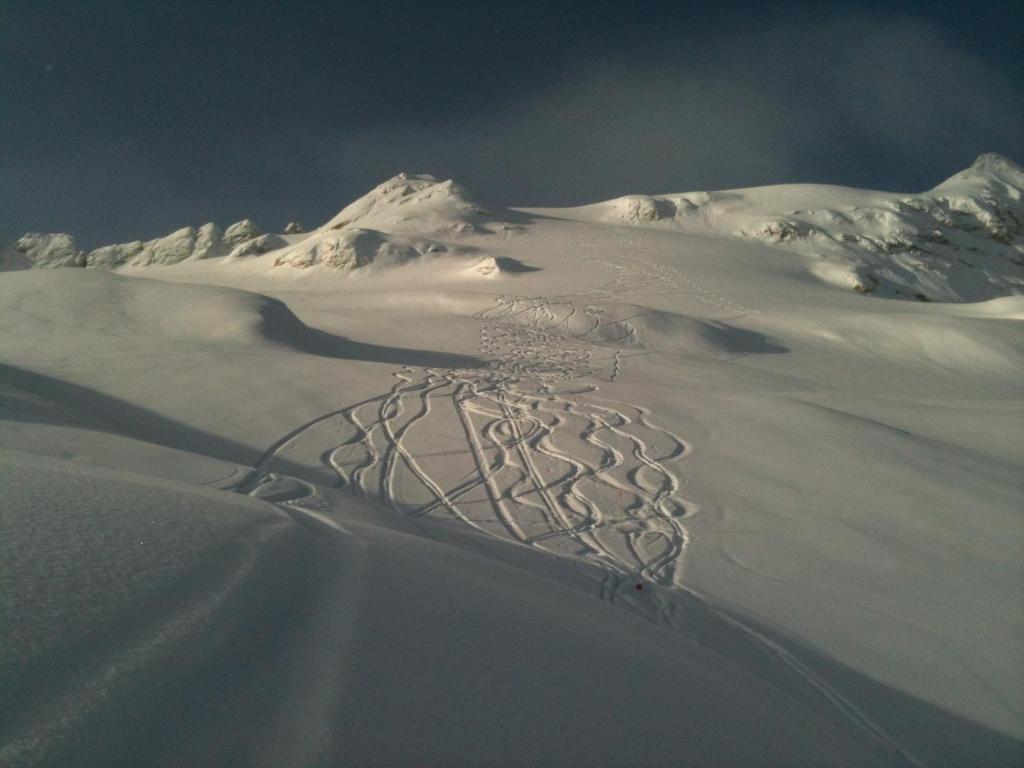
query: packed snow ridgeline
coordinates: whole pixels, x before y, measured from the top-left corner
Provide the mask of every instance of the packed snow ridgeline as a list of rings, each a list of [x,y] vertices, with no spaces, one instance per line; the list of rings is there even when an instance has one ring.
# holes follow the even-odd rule
[[[988,153],[935,188],[919,194],[896,194],[833,186],[804,184],[654,196],[632,195],[563,212],[570,217],[623,226],[641,226],[755,242],[804,260],[807,271],[827,284],[885,297],[945,301],[980,301],[1024,292],[1024,171],[1010,159]],[[487,243],[513,234],[520,226],[496,219],[455,182],[402,173],[380,185],[309,234],[290,223],[283,234],[264,234],[248,219],[221,230],[214,223],[180,229],[162,238],[101,247],[87,253],[78,249],[70,235],[28,233],[0,257],[0,269],[61,266],[114,268],[223,258],[227,260],[266,256],[271,267],[309,268],[319,265],[343,272],[396,266],[427,258],[448,257],[474,274],[493,275],[506,261],[486,253]]]
[[[70,234],[27,233],[2,255],[0,262],[6,269],[41,267],[79,267],[115,269],[124,266],[172,265],[184,262],[215,259],[238,260],[267,255],[273,266],[303,269],[319,265],[346,272],[366,268],[391,267],[424,258],[449,257],[478,274],[488,275],[500,270],[500,262],[476,247],[452,241],[468,235],[511,234],[517,227],[499,221],[470,198],[469,193],[452,181],[438,181],[427,175],[408,175],[403,173],[381,184],[314,231],[305,233],[300,225],[291,222],[282,234],[265,234],[250,219],[241,220],[222,231],[215,223],[183,228],[161,238],[104,246],[88,252],[79,249]]]

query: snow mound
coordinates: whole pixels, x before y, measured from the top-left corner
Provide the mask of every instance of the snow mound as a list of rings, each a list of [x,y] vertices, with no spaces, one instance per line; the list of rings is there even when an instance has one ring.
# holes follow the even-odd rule
[[[682,198],[677,201],[667,198],[654,197],[643,195],[630,195],[614,201],[612,207],[615,215],[623,221],[639,225],[648,223],[675,219],[679,210],[678,204],[681,202],[688,206],[693,207],[692,203]]]
[[[84,265],[85,256],[77,247],[72,236],[64,233],[27,233],[0,256],[0,269],[23,269],[37,267],[79,267]]]
[[[223,237],[225,243],[230,246],[233,246],[248,240],[258,237],[264,233],[249,219],[244,219],[229,226],[225,231]]]
[[[302,269],[318,265],[348,271],[373,265],[382,266],[393,266],[405,263],[422,255],[447,252],[447,248],[440,243],[390,236],[372,229],[352,228],[337,232],[322,232],[285,249],[275,257],[275,266],[285,265]]]
[[[225,232],[212,222],[198,227],[186,226],[164,236],[147,241],[138,241],[102,246],[86,253],[78,249],[70,235],[59,233],[48,234],[28,233],[16,242],[0,259],[0,265],[8,269],[40,267],[82,267],[110,269],[126,266],[174,265],[183,262],[227,256],[243,257],[261,254],[288,245],[284,239],[276,235],[263,234],[249,219],[233,224]]]
[[[759,333],[737,327],[721,321],[698,320],[676,313],[642,307],[641,311],[627,321],[634,328],[640,345],[653,351],[681,353],[722,360],[754,354],[783,352],[785,348],[774,343]]]
[[[75,329],[86,329],[103,335],[217,344],[230,343],[247,345],[282,344],[304,349],[314,346],[322,336],[300,321],[283,302],[261,294],[231,288],[203,285],[177,284],[137,277],[127,277],[99,270],[82,272],[27,273],[6,285],[2,295],[5,302],[18,307],[20,321],[38,323],[58,334],[66,334]],[[46,298],[29,302],[26,298],[34,290]]]
[[[481,317],[509,325],[522,326],[541,334],[579,339],[593,344],[638,349],[717,360],[724,360],[751,354],[786,351],[759,333],[739,328],[724,322],[698,319],[672,312],[630,303],[581,304],[572,298],[539,299],[509,296],[500,298],[496,307],[485,312]]]
[[[920,381],[964,379],[973,386],[991,382],[1019,388],[1021,372],[1024,368],[1024,339],[1019,323],[1024,316],[1024,297],[1005,297],[977,304],[962,303],[949,308],[952,312],[937,313],[929,309],[912,306],[900,314],[897,322],[887,313],[870,311],[872,304],[865,310],[835,312],[828,318],[817,318],[813,323],[801,318],[799,310],[773,329],[790,344],[799,347],[809,344],[827,348],[830,354],[838,353],[847,360],[873,360],[915,371]]]
[[[165,236],[145,242],[138,241],[101,247],[87,253],[84,266],[110,269],[125,265],[130,266],[169,265],[192,259],[201,259],[224,255],[225,251],[221,230],[212,222],[198,228],[184,227]]]
[[[286,240],[280,236],[271,234],[265,234],[240,241],[229,253],[229,258],[243,258],[261,255],[282,248],[288,244]]]
[[[275,268],[285,266],[300,269],[320,266],[346,273],[365,270],[371,271],[396,267],[417,261],[443,258],[475,274],[488,276],[502,271],[499,261],[471,247],[450,245],[436,240],[395,235],[371,229],[348,227],[339,230],[321,230],[306,238],[277,252],[274,261]]]
[[[467,190],[452,180],[440,181],[428,175],[413,175],[401,173],[379,185],[365,195],[346,207],[320,228],[326,230],[336,230],[348,228],[372,229],[392,233],[414,233],[424,235],[486,234],[491,232],[486,223],[494,221],[492,215],[475,201]]]
[[[937,301],[974,302],[1024,292],[1024,171],[1011,160],[989,153],[933,189],[913,196],[822,185],[785,185],[747,189],[654,196],[631,195],[580,209],[590,218],[633,226],[652,226],[759,242],[808,257],[807,270],[822,281],[835,286],[885,296]]]

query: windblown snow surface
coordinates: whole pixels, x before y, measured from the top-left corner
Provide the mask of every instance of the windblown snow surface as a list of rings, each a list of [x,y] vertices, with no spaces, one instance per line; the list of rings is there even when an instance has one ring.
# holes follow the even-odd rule
[[[318,228],[265,234],[254,222],[186,227],[165,237],[81,251],[69,234],[26,234],[0,260],[0,766],[238,766],[481,765],[622,766],[1020,765],[1024,760],[1024,470],[1024,176],[1009,159],[988,155],[927,193],[895,194],[813,185],[628,197],[573,209],[510,209],[481,204],[457,183],[408,174],[389,180]]]

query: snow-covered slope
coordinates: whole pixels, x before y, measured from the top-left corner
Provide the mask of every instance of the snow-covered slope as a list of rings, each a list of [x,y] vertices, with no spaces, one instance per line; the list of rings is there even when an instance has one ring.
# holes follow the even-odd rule
[[[1010,160],[996,155],[983,155],[970,167],[927,192],[915,195],[882,193],[819,185],[795,185],[656,196],[633,195],[579,209],[579,213],[595,220],[638,226],[652,226],[763,242],[808,257],[807,268],[825,282],[867,293],[943,301],[976,301],[1024,291],[1024,171]]]
[[[0,685],[6,705],[0,719],[0,757],[4,765],[215,762],[263,765],[353,764],[402,765],[410,759],[457,764],[585,761],[598,766],[632,762],[749,763],[764,751],[791,761],[841,765],[884,764],[876,751],[750,672],[730,647],[680,645],[673,632],[650,634],[641,612],[622,613],[610,604],[592,604],[591,587],[601,573],[570,567],[494,539],[469,545],[389,519],[359,500],[283,473],[304,471],[278,456],[268,474],[264,457],[107,395],[25,370],[0,365],[0,474],[6,497],[0,512],[0,557],[5,575],[0,613]],[[278,389],[296,370],[315,375],[289,312],[277,301],[229,289],[176,285],[107,274],[21,273],[3,286],[5,305],[17,311],[1,331],[33,325],[88,359],[100,355],[107,391],[131,369],[110,364],[112,350],[140,358],[139,373],[166,356],[204,362],[194,381],[249,361],[250,376],[263,369]],[[191,401],[201,394],[185,379],[166,380],[173,365],[128,384],[137,401],[178,410],[169,394],[184,386]],[[741,644],[747,641],[695,601],[688,609],[690,630]],[[607,720],[627,714],[640,720],[625,738]],[[268,407],[265,396],[249,389],[241,413]],[[690,725],[664,734],[667,713]],[[223,431],[225,419],[208,410],[207,425]],[[609,714],[606,696],[614,692],[623,714]],[[397,717],[405,724],[399,739],[385,725]],[[14,343],[4,359],[23,357]],[[492,752],[504,740],[508,758]]]
[[[218,256],[196,257],[200,229],[111,254],[107,269],[20,269],[0,275],[0,758],[0,765],[859,765],[1015,766],[1024,762],[1024,517],[1024,298],[1017,289],[1019,169],[991,156],[927,193],[909,196],[807,185],[647,198],[610,202],[584,208],[494,212],[501,222],[463,207],[473,199],[453,186],[415,176],[384,185],[328,227],[268,235],[247,222],[205,236]],[[68,237],[32,236],[7,257],[9,266],[89,262]],[[772,220],[820,228],[776,241],[751,234]],[[866,295],[841,285],[821,263],[879,280]],[[941,265],[956,254],[989,265],[981,283]],[[875,244],[898,238],[920,244],[920,265]],[[949,243],[916,241],[936,221]],[[887,300],[916,291],[956,301]]]
[[[5,570],[0,675],[6,693],[0,758],[4,765],[403,765],[410,761],[456,765],[540,763],[614,765],[682,760],[691,765],[753,764],[767,752],[792,764],[877,765],[884,763],[833,726],[708,649],[679,647],[670,634],[651,636],[639,618],[623,616],[610,606],[594,611],[580,591],[519,567],[381,527],[344,512],[335,520],[189,484],[0,449],[7,510],[0,518],[0,548]],[[613,724],[623,716],[637,721],[625,740]],[[615,704],[596,694],[603,690],[621,693]]]

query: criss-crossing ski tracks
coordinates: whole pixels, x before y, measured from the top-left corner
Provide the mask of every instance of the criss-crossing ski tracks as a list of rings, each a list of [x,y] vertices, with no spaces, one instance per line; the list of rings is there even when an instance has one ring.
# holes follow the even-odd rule
[[[606,258],[608,245],[598,248],[589,226],[581,227],[580,256],[584,263],[609,270],[612,278],[595,291],[561,296],[498,296],[492,306],[478,313],[481,356],[490,362],[486,367],[461,369],[405,368],[394,372],[387,391],[304,424],[269,447],[248,477],[234,488],[337,528],[321,485],[273,471],[275,458],[314,451],[335,483],[410,517],[448,519],[483,533],[598,567],[601,598],[625,603],[656,621],[676,628],[675,611],[684,602],[701,596],[685,584],[683,570],[689,535],[685,522],[695,509],[683,499],[678,461],[691,451],[683,438],[664,426],[644,406],[609,399],[600,393],[602,383],[614,382],[639,338],[629,319],[615,319],[602,304],[633,290],[683,292],[726,310],[749,313],[747,308],[704,290],[675,268],[652,263],[623,228],[609,228],[619,240],[615,259]],[[854,703],[769,636],[729,614],[708,605],[708,612],[776,661],[798,691],[824,700],[851,728],[911,766],[920,763]],[[645,584],[652,588],[634,594],[634,589]]]
[[[583,263],[610,275],[602,286],[585,292],[550,296],[502,295],[478,314],[481,357],[489,361],[487,367],[460,369],[404,369],[394,372],[390,388],[377,396],[316,419],[276,443],[262,458],[258,470],[270,469],[274,458],[302,445],[313,446],[336,483],[410,517],[447,517],[483,532],[566,557],[587,560],[607,571],[601,593],[614,600],[617,586],[643,581],[664,586],[682,586],[682,570],[689,537],[684,519],[694,510],[682,497],[677,461],[689,451],[684,439],[664,426],[642,405],[607,399],[600,391],[601,384],[616,381],[629,354],[639,346],[638,332],[629,319],[616,319],[607,307],[630,291],[682,291],[693,288],[692,281],[674,267],[654,262],[626,228],[608,227],[598,244],[592,225],[579,225],[578,256]],[[319,505],[315,485],[266,473],[250,492],[273,498],[292,495],[291,504],[306,507]],[[718,298],[714,301],[727,310],[745,309]]]
[[[667,585],[675,583],[688,536],[682,521],[688,511],[680,495],[680,482],[670,465],[687,451],[683,439],[654,423],[642,407],[598,399],[595,386],[574,386],[545,379],[546,370],[532,380],[497,369],[473,371],[401,371],[389,395],[344,411],[332,425],[343,439],[325,458],[341,480],[363,494],[377,496],[395,510],[414,516],[448,516],[479,530],[570,557],[585,557],[624,576],[631,575]],[[438,451],[439,420],[456,423],[463,436],[463,450]]]
[[[562,296],[498,296],[492,306],[478,313],[481,356],[489,361],[487,367],[462,369],[404,368],[394,373],[391,387],[378,396],[317,419],[278,442],[264,456],[257,470],[271,469],[274,459],[301,444],[313,447],[339,484],[407,516],[449,518],[481,531],[568,558],[585,559],[608,572],[600,590],[611,600],[619,586],[640,581],[667,586],[680,585],[688,535],[684,520],[691,510],[682,497],[677,461],[689,451],[683,438],[661,425],[644,406],[607,399],[600,391],[601,384],[618,378],[626,355],[637,343],[636,331],[628,321],[615,320],[599,303],[629,289],[665,283],[665,278],[625,250],[617,258],[600,260],[612,279],[593,292]],[[268,499],[303,507],[318,506],[315,485],[264,471],[249,491]],[[580,240],[581,257],[591,265],[599,259],[588,234]]]

